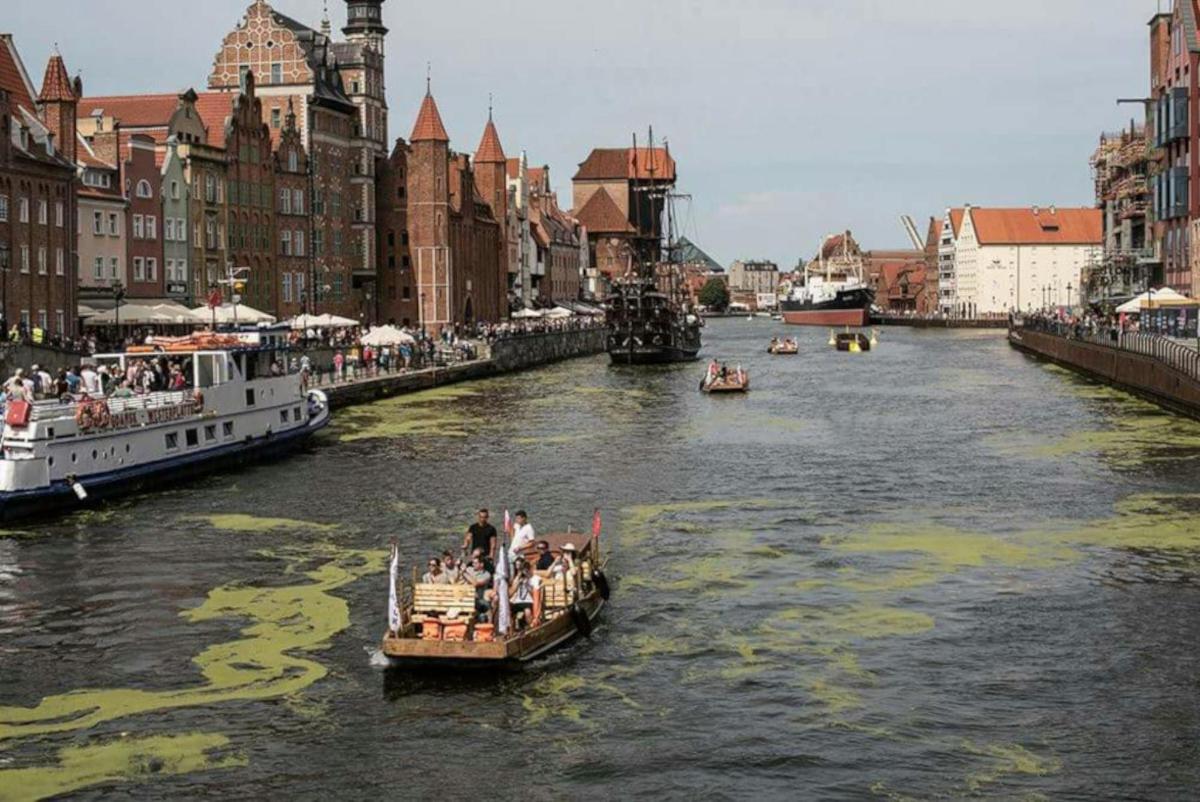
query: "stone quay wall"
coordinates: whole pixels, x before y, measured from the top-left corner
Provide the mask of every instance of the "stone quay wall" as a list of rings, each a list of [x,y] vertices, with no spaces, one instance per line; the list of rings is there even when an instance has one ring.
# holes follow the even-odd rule
[[[328,394],[333,409],[371,402],[380,399],[466,381],[476,380],[537,367],[568,359],[598,355],[605,350],[606,331],[603,327],[581,330],[526,335],[499,340],[490,347],[490,354],[482,359],[448,366],[358,380],[320,388]]]
[[[1002,330],[1008,328],[1008,321],[1004,318],[966,319],[933,319],[913,318],[901,316],[871,316],[871,325],[882,326],[894,326],[927,329],[991,329]]]
[[[1200,420],[1200,381],[1195,378],[1155,357],[1115,347],[1065,337],[1051,333],[1014,328],[1009,334],[1009,343],[1021,351],[1047,360],[1086,376],[1125,390],[1168,409]]]

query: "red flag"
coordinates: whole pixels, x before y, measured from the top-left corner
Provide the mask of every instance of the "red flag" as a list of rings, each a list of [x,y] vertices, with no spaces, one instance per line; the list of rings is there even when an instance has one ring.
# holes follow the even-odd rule
[[[592,523],[592,533],[594,538],[599,538],[601,531],[601,514],[599,508],[595,508]]]
[[[208,306],[213,309],[219,308],[222,304],[223,300],[222,294],[220,288],[215,288],[210,293],[208,297]]]

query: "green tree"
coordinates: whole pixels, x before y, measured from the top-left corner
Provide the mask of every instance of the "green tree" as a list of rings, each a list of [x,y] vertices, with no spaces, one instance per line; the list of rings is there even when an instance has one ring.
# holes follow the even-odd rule
[[[723,311],[728,308],[730,301],[730,295],[725,282],[718,278],[710,278],[700,291],[698,298],[700,304],[714,311]]]

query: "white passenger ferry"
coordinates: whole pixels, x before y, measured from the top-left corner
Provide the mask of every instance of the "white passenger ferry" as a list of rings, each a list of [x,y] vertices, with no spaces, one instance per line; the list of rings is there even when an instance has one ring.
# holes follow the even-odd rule
[[[80,395],[66,399],[10,403],[0,444],[0,521],[62,511],[90,501],[144,489],[153,489],[167,482],[282,453],[297,446],[330,421],[329,403],[324,393],[316,390],[302,391],[300,374],[288,372],[284,338],[258,332],[234,335],[203,335],[164,341],[124,353],[97,355],[87,361],[122,377],[132,361],[164,359],[181,366],[188,383],[187,390],[149,393],[126,398]]]

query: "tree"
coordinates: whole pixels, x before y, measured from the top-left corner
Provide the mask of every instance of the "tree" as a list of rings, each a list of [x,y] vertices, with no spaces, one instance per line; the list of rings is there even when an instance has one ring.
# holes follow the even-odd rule
[[[698,298],[700,304],[714,311],[723,311],[729,306],[730,300],[729,292],[725,282],[718,278],[710,278],[700,291]]]

